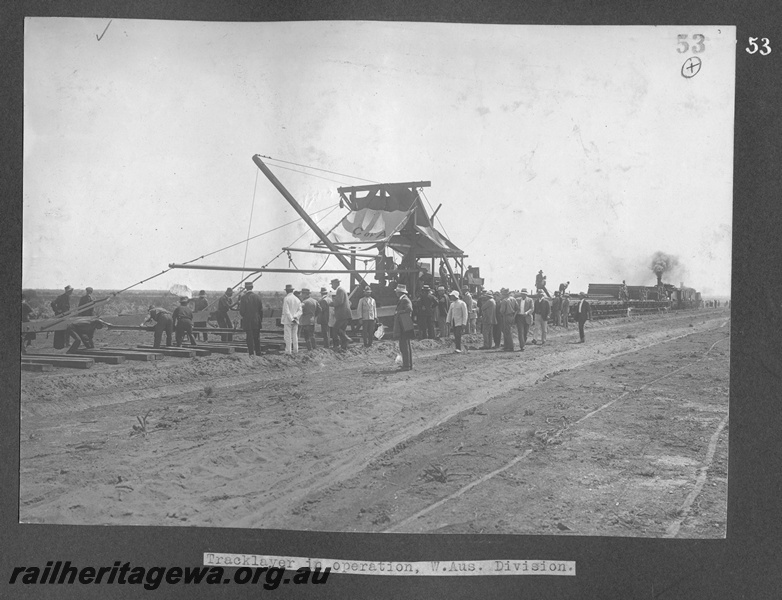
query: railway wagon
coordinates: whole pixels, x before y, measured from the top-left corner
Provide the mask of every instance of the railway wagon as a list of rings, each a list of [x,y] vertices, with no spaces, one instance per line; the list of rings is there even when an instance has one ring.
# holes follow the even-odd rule
[[[588,289],[588,297],[592,310],[593,317],[602,318],[618,317],[674,310],[694,309],[701,307],[701,295],[695,289],[683,286],[677,287],[670,284],[661,284],[657,286],[626,286],[626,301],[623,297],[623,285],[611,283],[590,283]],[[574,317],[574,301],[569,309]]]

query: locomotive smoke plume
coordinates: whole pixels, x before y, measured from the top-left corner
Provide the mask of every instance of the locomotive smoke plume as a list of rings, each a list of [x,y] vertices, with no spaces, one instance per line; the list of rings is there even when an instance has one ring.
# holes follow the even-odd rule
[[[679,266],[678,258],[674,256],[668,255],[658,250],[653,257],[651,262],[650,269],[656,274],[658,283],[660,283],[662,279],[662,275],[667,272],[669,272]]]

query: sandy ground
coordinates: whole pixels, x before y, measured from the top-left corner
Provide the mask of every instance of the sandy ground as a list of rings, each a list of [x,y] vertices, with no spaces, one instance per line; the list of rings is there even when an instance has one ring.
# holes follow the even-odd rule
[[[57,369],[47,373],[22,373],[20,521],[41,523],[173,525],[303,529],[307,530],[608,535],[724,538],[726,526],[730,319],[728,310],[716,309],[588,323],[587,344],[577,344],[577,329],[552,331],[546,346],[528,346],[524,352],[478,351],[479,336],[469,337],[465,354],[454,354],[451,342],[414,341],[415,371],[397,372],[394,342],[381,341],[368,350],[355,343],[343,356],[323,349],[293,357],[232,355],[95,366],[88,370]],[[106,332],[99,346],[137,343],[134,332]],[[147,413],[146,435],[132,428]]]

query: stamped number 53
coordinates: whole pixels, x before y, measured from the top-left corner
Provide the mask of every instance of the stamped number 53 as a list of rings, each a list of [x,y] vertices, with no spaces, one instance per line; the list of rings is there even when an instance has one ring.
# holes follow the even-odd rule
[[[770,44],[770,40],[767,38],[760,38],[762,45],[759,47],[757,43],[756,43],[759,38],[755,37],[748,37],[748,47],[745,49],[747,53],[752,54],[758,53],[764,56],[770,54],[771,50]]]
[[[690,49],[695,53],[702,53],[705,49],[705,36],[701,34],[695,34],[692,36],[693,42],[692,46],[687,40],[689,35],[685,34],[679,34],[677,37],[677,51],[680,53],[687,53]]]

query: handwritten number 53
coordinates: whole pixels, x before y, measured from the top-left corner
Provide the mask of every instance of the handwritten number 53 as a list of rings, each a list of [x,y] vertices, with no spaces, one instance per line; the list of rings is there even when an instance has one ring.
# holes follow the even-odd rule
[[[705,36],[701,34],[694,34],[692,37],[694,42],[692,46],[687,42],[688,36],[687,34],[679,34],[677,37],[677,44],[678,46],[677,51],[680,53],[687,53],[690,49],[695,53],[702,53],[705,49]]]
[[[745,48],[746,52],[750,54],[754,54],[758,52],[764,56],[770,54],[771,50],[770,44],[770,40],[767,38],[761,38],[762,46],[759,48],[758,44],[756,43],[759,38],[755,37],[749,37],[748,41],[749,47]]]

